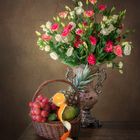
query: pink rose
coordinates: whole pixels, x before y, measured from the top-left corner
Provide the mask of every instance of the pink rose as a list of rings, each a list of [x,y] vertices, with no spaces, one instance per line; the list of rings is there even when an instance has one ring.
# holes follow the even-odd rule
[[[113,52],[113,42],[111,41],[107,41],[105,46],[105,50],[104,48],[105,52],[109,53],[112,52]]]
[[[84,25],[82,26],[87,26],[88,25],[86,21],[85,20],[82,24]]]
[[[95,46],[97,42],[97,39],[93,36],[91,36],[89,37],[91,44]]]
[[[52,37],[48,35],[44,34],[43,34],[41,38],[43,39],[41,40],[47,41],[51,40]]]
[[[89,11],[85,11],[84,14],[86,17],[90,17],[93,16],[94,12],[93,10],[87,10]]]
[[[88,63],[91,65],[92,65],[96,64],[96,59],[94,55],[92,54],[90,54],[87,58]]]
[[[62,31],[61,36],[66,37],[70,32],[71,31],[67,28],[64,28],[63,33]]]
[[[91,4],[95,4],[97,1],[98,0],[89,0]]]
[[[79,48],[82,43],[83,45],[83,41],[81,40],[77,40],[74,42],[74,46],[77,48]]]
[[[60,18],[64,18],[65,19],[67,17],[68,13],[67,11],[62,11],[64,12],[60,12],[59,15]]]
[[[115,47],[114,45],[114,52],[117,56],[122,57],[122,52],[123,54],[122,47],[120,45],[116,45]]]
[[[102,11],[106,10],[107,6],[102,4],[103,5],[99,5],[98,7],[100,11]]]
[[[55,23],[51,26],[51,30],[53,31],[57,31],[59,27],[59,24]]]
[[[76,34],[81,36],[83,34],[83,30],[78,28],[77,30],[76,28]]]

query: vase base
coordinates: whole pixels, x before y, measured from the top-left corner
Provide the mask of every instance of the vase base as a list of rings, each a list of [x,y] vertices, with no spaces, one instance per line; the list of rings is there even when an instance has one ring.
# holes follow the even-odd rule
[[[93,117],[90,111],[88,110],[83,110],[81,111],[82,113],[81,126],[83,128],[98,128],[102,127],[102,125],[100,121]]]

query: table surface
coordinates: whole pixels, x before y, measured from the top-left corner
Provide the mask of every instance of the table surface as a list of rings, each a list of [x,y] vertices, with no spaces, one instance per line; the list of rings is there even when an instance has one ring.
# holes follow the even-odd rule
[[[80,136],[78,140],[140,140],[140,122],[102,122],[103,126],[101,128],[95,129],[89,128],[81,129]],[[34,132],[32,125],[30,124],[26,129],[18,140],[44,140],[44,139],[36,135]]]

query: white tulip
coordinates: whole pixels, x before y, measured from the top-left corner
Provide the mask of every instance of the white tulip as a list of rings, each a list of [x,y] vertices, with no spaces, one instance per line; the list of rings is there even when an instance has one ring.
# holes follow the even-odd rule
[[[123,70],[119,70],[120,74],[123,74]]]
[[[48,52],[50,51],[50,46],[48,45],[46,45],[44,49],[47,53]]]
[[[58,59],[58,55],[54,52],[52,52],[51,51],[50,56],[53,60],[57,60]]]
[[[112,68],[113,67],[113,63],[112,62],[108,62],[107,65],[108,68]]]
[[[78,4],[81,8],[83,5],[84,4],[80,1],[79,0]]]
[[[68,48],[68,49],[66,53],[66,54],[69,58],[72,54],[74,49],[75,48],[72,47]]]
[[[47,29],[51,29],[52,24],[49,20],[47,23],[46,21],[46,27]]]
[[[118,64],[119,68],[122,69],[123,67],[123,62],[120,61]]]
[[[124,46],[123,53],[124,51],[124,55],[130,55],[131,53],[132,48],[131,43],[132,42],[124,42],[123,41],[122,46]]]
[[[61,35],[60,34],[56,34],[55,39],[57,42],[61,42],[63,40]]]
[[[81,15],[84,11],[85,10],[81,7],[75,7],[75,10],[77,15]]]

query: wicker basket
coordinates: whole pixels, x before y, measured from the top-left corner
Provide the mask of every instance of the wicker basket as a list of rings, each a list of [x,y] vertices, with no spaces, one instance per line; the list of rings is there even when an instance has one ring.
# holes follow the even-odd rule
[[[33,124],[33,126],[35,130],[36,134],[47,139],[52,140],[59,140],[62,135],[63,135],[66,130],[63,125],[60,121],[53,121],[49,122],[43,123],[36,122],[32,122]],[[79,98],[79,94],[77,90],[73,84],[65,80],[48,80],[50,81],[45,81],[45,82],[41,84],[35,93],[33,98],[32,101],[35,101],[36,98],[42,89],[46,86],[51,83],[58,82],[62,82],[70,85],[75,91],[75,95],[78,95]],[[70,136],[73,138],[78,138],[79,133],[80,129],[80,114],[79,116],[70,122],[72,126],[71,132]]]

